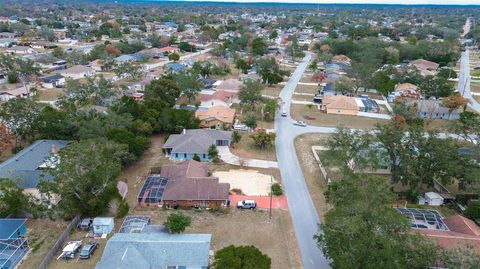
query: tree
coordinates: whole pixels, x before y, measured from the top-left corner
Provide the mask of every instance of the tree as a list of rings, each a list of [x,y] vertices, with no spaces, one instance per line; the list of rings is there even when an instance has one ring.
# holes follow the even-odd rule
[[[201,90],[203,85],[202,84],[199,79],[195,75],[186,73],[181,73],[174,75],[174,78],[177,83],[179,88],[180,88],[182,96],[183,96],[187,97],[190,102],[195,99],[197,95]]]
[[[273,30],[269,37],[269,39],[276,39],[278,36],[278,32],[275,30]]]
[[[22,189],[19,189],[16,184],[12,181],[7,179],[0,179],[0,218],[15,217],[29,208],[30,201],[29,197],[24,194]]]
[[[268,46],[266,42],[261,38],[256,38],[252,40],[252,54],[255,56],[261,56],[267,53],[268,51]]]
[[[458,108],[463,108],[465,109],[468,103],[466,99],[459,93],[454,93],[453,95],[446,97],[442,99],[442,104],[449,109],[449,117],[447,118],[450,118],[451,113],[455,110],[460,109]]]
[[[108,139],[116,142],[120,144],[123,144],[128,146],[130,152],[138,158],[143,154],[150,144],[148,138],[141,136],[137,136],[129,130],[123,129],[110,129],[106,135]]]
[[[257,126],[257,119],[254,113],[248,113],[245,118],[244,121],[245,125],[251,129],[255,129]]]
[[[114,70],[115,74],[119,77],[121,78],[126,77],[132,80],[137,79],[143,76],[144,74],[143,69],[139,64],[131,62],[126,62],[119,64]]]
[[[460,244],[453,248],[448,250],[444,250],[440,256],[441,258],[442,266],[446,268],[454,268],[471,269],[480,268],[480,256],[474,246],[467,244]]]
[[[374,73],[371,83],[372,83],[371,88],[375,89],[380,93],[385,96],[387,96],[394,90],[395,86],[395,81],[391,80],[387,73],[383,71],[378,71]]]
[[[191,218],[179,212],[174,212],[176,213],[171,213],[167,218],[166,222],[164,222],[164,226],[172,233],[181,233],[185,231],[185,229],[191,225]]]
[[[11,147],[13,143],[14,137],[7,129],[3,124],[0,124],[0,156],[4,152],[10,147]]]
[[[480,220],[480,202],[478,201],[470,201],[466,210],[465,211],[465,215],[469,218],[475,221],[478,220]]]
[[[470,144],[478,149],[480,148],[480,115],[474,112],[465,111],[460,114],[459,119],[451,122],[450,127],[449,125],[449,130],[454,133],[460,137],[464,140],[470,142]]]
[[[317,61],[312,61],[309,66],[309,69],[314,72],[318,69],[318,65]]]
[[[422,79],[419,85],[419,87],[423,95],[428,98],[429,97],[446,97],[452,95],[454,91],[454,88],[452,83],[446,79],[442,77],[426,76],[426,77]]]
[[[247,74],[249,69],[252,67],[248,64],[248,62],[243,59],[240,58],[236,60],[235,65],[236,63],[236,68],[240,70],[245,74]]]
[[[71,143],[60,151],[57,169],[51,171],[54,180],[49,182],[47,181],[42,181],[39,187],[42,192],[48,196],[56,193],[59,197],[58,209],[63,212],[65,216],[72,216],[79,214],[86,216],[93,216],[105,213],[111,200],[118,192],[116,188],[116,178],[121,171],[122,163],[127,163],[132,160],[132,156],[128,151],[127,146],[103,139],[90,139]]]
[[[346,77],[341,77],[335,81],[335,91],[342,93],[349,93],[356,92],[355,87],[355,85],[351,79]]]
[[[20,98],[18,99],[12,99],[5,103],[0,107],[0,118],[4,126],[17,137],[22,138],[26,138],[34,134],[35,126],[37,119],[40,114],[41,105],[30,99]]]
[[[253,80],[245,80],[244,84],[240,90],[238,96],[239,94],[240,103],[245,106],[253,108],[259,103],[263,102],[262,92],[264,88],[262,84],[260,82]]]
[[[215,144],[213,144],[209,146],[208,151],[208,158],[215,162],[218,162],[219,160],[219,153],[217,148]]]
[[[249,269],[253,268],[258,269],[271,269],[271,259],[254,246],[240,246],[236,247],[232,245],[219,250],[216,252],[213,264],[213,269]]]
[[[178,62],[176,61],[180,60],[180,56],[179,54],[174,52],[175,53],[170,53],[172,54],[168,55],[168,59],[171,61]]]
[[[273,147],[275,143],[275,137],[276,137],[275,133],[267,133],[267,132],[263,130],[260,130],[251,135],[251,137],[254,141],[255,145],[260,148],[264,149]]]
[[[232,137],[232,141],[234,144],[238,144],[241,140],[242,136],[241,133],[235,130],[234,132],[233,130]]]
[[[65,54],[65,51],[60,47],[55,47],[52,52],[52,56],[59,59],[64,58]]]
[[[332,183],[325,194],[328,202],[334,207],[326,213],[321,229],[323,231],[315,236],[319,246],[331,263],[333,268],[347,269],[364,268],[425,268],[434,265],[437,259],[437,246],[427,238],[410,232],[410,221],[390,207],[394,200],[389,184],[383,178],[360,175],[357,176],[348,176],[341,180]]]
[[[158,79],[151,82],[145,88],[145,101],[148,107],[155,108],[168,107],[170,108],[174,106],[176,101],[181,95],[181,90],[175,81],[167,77],[163,76]]]
[[[196,50],[195,46],[192,45],[187,42],[180,42],[178,46],[179,49],[184,52],[192,52],[196,51]]]
[[[312,77],[312,81],[319,82],[321,82],[326,79],[326,76],[324,72],[317,72],[315,73],[314,73]]]
[[[109,44],[105,46],[105,52],[110,55],[115,56],[117,56],[121,54],[121,53],[120,49],[119,49],[113,45],[111,44]]]
[[[263,120],[268,121],[273,121],[275,118],[275,114],[278,105],[276,100],[272,99],[265,99],[264,101],[264,105],[262,109],[263,116],[262,114],[262,116]]]
[[[278,64],[273,57],[261,57],[263,58],[259,58],[255,61],[256,69],[257,73],[261,76],[263,82],[268,84],[273,85],[277,84],[283,81],[283,77],[288,74],[288,72],[280,70],[280,68]]]

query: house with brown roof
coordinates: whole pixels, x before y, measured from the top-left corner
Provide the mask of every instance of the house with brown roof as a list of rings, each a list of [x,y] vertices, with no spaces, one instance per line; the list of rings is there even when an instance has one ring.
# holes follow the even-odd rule
[[[336,96],[324,96],[320,109],[320,110],[324,111],[328,114],[351,115],[358,115],[359,107],[354,97],[345,96],[341,95]]]
[[[409,63],[412,65],[416,67],[420,72],[422,76],[435,75],[436,75],[437,71],[438,67],[439,69],[439,64],[438,64],[434,62],[422,59],[418,59],[411,62]]]
[[[200,127],[203,128],[222,129],[231,127],[233,125],[236,111],[235,109],[228,108],[224,106],[214,106],[204,110],[198,110],[195,112],[195,116],[200,119]]]
[[[70,78],[75,80],[78,79],[94,76],[96,71],[92,68],[87,66],[79,65],[75,65],[60,72],[61,75],[67,78]]]
[[[228,79],[222,82],[216,87],[217,91],[221,90],[224,91],[238,93],[241,88],[243,87],[243,82],[237,79]]]
[[[419,87],[413,84],[409,83],[402,83],[397,85],[396,86],[393,93],[394,97],[405,97],[414,99],[418,99],[417,100],[421,98],[421,93]]]
[[[229,197],[230,183],[220,183],[218,178],[210,176],[211,172],[207,164],[202,163],[192,160],[188,160],[175,164],[162,166],[160,174],[148,177],[138,197],[138,202],[143,206],[160,206],[168,208],[212,208],[216,209],[224,207],[227,205]],[[152,180],[157,180],[158,183],[152,183]]]
[[[238,92],[234,92],[223,90],[217,90],[212,94],[200,94],[201,105],[199,106],[205,107],[209,107],[220,106],[229,107],[233,104],[241,103],[238,97]]]

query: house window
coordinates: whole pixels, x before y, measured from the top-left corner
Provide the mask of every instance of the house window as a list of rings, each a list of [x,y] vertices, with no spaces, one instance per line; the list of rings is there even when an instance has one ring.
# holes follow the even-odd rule
[[[175,158],[178,158],[178,153],[175,153]]]
[[[203,159],[207,158],[206,157],[206,154],[203,154]]]
[[[185,152],[184,154],[184,158],[187,158],[187,154]]]

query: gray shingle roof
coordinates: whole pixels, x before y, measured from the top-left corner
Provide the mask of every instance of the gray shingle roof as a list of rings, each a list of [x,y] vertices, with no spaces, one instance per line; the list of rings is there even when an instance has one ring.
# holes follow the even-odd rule
[[[59,150],[67,145],[69,141],[57,140],[38,140],[4,162],[0,164],[0,178],[6,178],[14,180],[17,183],[18,187],[23,189],[28,188],[35,188],[41,179],[47,180],[51,180],[52,178],[48,171],[39,169],[39,168],[51,154],[52,146],[54,146]]]
[[[141,233],[117,233],[107,243],[101,260],[97,264],[95,269],[144,269],[165,268],[168,266],[186,266],[186,268],[200,268],[208,266],[211,234],[178,234],[156,233],[149,234]]]
[[[208,154],[208,148],[218,140],[226,140],[230,141],[232,133],[231,131],[224,131],[208,129],[188,129],[184,133],[171,135],[162,148],[171,148],[173,153],[187,153]]]

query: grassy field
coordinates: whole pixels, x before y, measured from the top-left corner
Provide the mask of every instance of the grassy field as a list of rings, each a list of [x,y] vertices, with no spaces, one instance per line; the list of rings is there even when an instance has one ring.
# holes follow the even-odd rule
[[[471,91],[474,92],[480,92],[480,82],[471,82]]]
[[[314,94],[319,92],[319,88],[318,86],[302,85],[297,85],[296,90],[295,88],[295,93],[307,93]]]
[[[473,76],[480,77],[480,70],[471,70],[470,75]]]
[[[319,126],[338,127],[342,126],[344,127],[360,129],[370,129],[374,128],[377,123],[384,123],[388,120],[375,119],[363,117],[343,115],[337,115],[327,114],[318,110],[315,106],[310,108],[305,105],[299,105],[293,104],[290,111],[292,116],[295,120],[304,120],[307,124]]]
[[[297,137],[295,140],[295,147],[297,156],[302,168],[303,175],[315,207],[321,220],[328,209],[328,206],[325,200],[324,193],[326,191],[327,187],[325,180],[313,155],[311,148],[313,146],[319,145],[330,136],[323,134],[307,134]]]
[[[275,86],[271,86],[265,87],[265,89],[262,93],[262,94],[270,96],[277,97],[279,96],[281,91],[283,88],[283,86],[281,85],[273,85]]]
[[[251,138],[251,134],[246,133],[242,133],[242,140],[231,149],[232,153],[242,158],[248,158],[266,160],[276,161],[276,157],[275,148],[261,149],[256,146],[253,139]]]
[[[63,92],[63,90],[59,89],[43,89],[45,90],[40,90],[37,92],[37,96],[38,100],[43,101],[54,101],[58,99]]]

